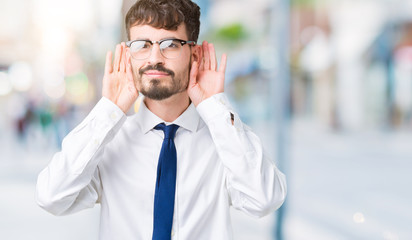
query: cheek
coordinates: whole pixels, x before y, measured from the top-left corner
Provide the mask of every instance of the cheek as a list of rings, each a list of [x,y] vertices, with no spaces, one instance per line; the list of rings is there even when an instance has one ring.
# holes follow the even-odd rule
[[[191,64],[190,62],[190,58],[189,61],[186,63],[180,62],[180,64],[175,68],[178,69],[179,74],[181,78],[187,78],[189,73],[190,73]]]
[[[142,80],[141,79],[140,74],[139,76],[139,71],[141,68],[141,66],[139,64],[132,60],[131,63],[131,68],[134,82],[137,88],[140,89],[140,85]]]
[[[177,78],[179,82],[183,82],[183,83],[187,81],[188,81],[189,72],[190,70],[188,69],[186,64],[181,66],[180,67],[180,68],[177,75],[177,72],[175,72],[176,74],[175,78]]]
[[[134,72],[132,73],[139,74],[139,70],[144,67],[144,63],[140,61],[136,60],[135,61],[132,57],[131,60],[131,66],[133,71]]]
[[[139,82],[139,78],[140,78],[139,74],[139,70],[132,65],[132,71],[133,79],[135,83]]]

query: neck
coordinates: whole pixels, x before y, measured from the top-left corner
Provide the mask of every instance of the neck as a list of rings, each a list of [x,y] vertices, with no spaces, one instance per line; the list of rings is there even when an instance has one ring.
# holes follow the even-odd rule
[[[172,122],[178,118],[188,107],[190,103],[189,97],[186,91],[183,91],[163,100],[156,100],[145,98],[144,101],[148,109],[153,113],[159,117],[166,122]]]

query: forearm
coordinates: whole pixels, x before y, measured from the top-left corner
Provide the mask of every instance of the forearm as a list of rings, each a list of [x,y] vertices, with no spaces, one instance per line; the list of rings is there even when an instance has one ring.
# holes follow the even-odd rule
[[[284,175],[277,169],[274,163],[267,158],[263,152],[262,144],[257,136],[246,126],[242,123],[237,115],[229,105],[226,98],[223,94],[219,94],[200,104],[198,108],[199,113],[206,123],[209,129],[216,147],[219,156],[226,171],[227,187],[234,207],[255,216],[262,216],[280,207],[284,200],[286,195],[286,183]]]
[[[73,212],[88,207],[92,207],[99,197],[100,189],[100,184],[98,168],[98,164],[102,157],[105,145],[112,139],[125,120],[125,117],[121,110],[113,105],[109,100],[102,98],[84,121],[65,137],[62,144],[62,150],[54,155],[52,160],[49,164],[39,175],[37,183],[36,196],[39,205],[55,215],[59,215]]]

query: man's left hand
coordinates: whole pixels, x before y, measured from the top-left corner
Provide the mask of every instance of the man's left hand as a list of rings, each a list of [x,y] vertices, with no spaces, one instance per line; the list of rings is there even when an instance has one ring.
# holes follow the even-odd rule
[[[218,69],[215,50],[213,44],[211,44],[206,41],[204,41],[202,45],[202,53],[200,59],[200,64],[196,61],[193,62],[191,70],[189,83],[188,88],[188,95],[196,107],[204,100],[214,95],[219,93],[224,92],[224,86],[225,74],[227,58],[226,53],[222,55],[219,69]]]

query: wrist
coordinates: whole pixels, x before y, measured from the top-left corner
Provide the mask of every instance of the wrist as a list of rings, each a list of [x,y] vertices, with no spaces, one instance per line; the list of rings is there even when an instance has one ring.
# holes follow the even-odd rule
[[[222,91],[220,92],[219,92],[209,95],[204,96],[200,98],[192,100],[193,104],[194,102],[195,107],[196,107],[203,102],[208,99],[214,96],[225,92]]]

